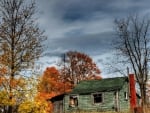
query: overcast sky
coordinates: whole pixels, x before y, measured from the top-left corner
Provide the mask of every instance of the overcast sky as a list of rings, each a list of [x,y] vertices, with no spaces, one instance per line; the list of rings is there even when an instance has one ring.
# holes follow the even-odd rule
[[[39,12],[38,15],[38,23],[41,29],[45,30],[45,34],[48,38],[46,42],[45,56],[40,58],[39,62],[41,62],[44,67],[54,65],[58,62],[58,58],[61,54],[70,50],[74,50],[88,54],[92,58],[102,71],[102,77],[108,77],[106,67],[99,61],[106,61],[111,54],[113,50],[112,41],[116,39],[114,28],[115,27],[114,22],[115,19],[124,18],[130,15],[137,14],[141,16],[150,15],[150,0],[37,0],[37,8]]]

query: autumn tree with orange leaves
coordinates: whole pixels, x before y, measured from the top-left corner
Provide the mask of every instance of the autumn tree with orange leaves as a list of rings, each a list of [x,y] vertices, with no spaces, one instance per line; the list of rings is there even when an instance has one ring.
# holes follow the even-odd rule
[[[63,77],[65,81],[69,81],[70,82],[74,85],[76,85],[79,81],[91,79],[101,79],[100,73],[101,73],[100,69],[98,68],[94,62],[91,57],[83,53],[75,51],[70,51],[66,53],[62,58],[62,62],[60,66],[61,66],[60,73],[61,71],[62,79]]]
[[[72,86],[71,85],[69,82],[64,82],[61,78],[61,76],[58,70],[54,67],[48,67],[44,72],[38,85],[38,93],[36,98],[39,100],[41,100],[45,102],[53,97],[57,96],[58,95],[63,94],[67,92],[71,91]],[[52,111],[53,107],[51,102],[49,102],[51,101],[47,102],[47,105],[50,107],[47,107],[48,111],[47,113],[50,113]]]
[[[41,96],[46,98],[44,99],[49,99],[57,95],[70,91],[71,87],[71,84],[68,82],[64,82],[62,78],[61,80],[61,76],[58,70],[54,67],[48,67],[44,72],[43,77],[42,75],[41,81],[38,86],[39,94]]]

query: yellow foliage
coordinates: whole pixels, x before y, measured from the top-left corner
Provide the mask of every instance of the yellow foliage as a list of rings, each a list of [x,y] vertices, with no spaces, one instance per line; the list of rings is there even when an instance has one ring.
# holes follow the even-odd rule
[[[51,108],[50,110],[51,106],[50,108],[51,104],[50,103],[44,100],[37,100],[33,101],[28,101],[24,102],[21,104],[20,105],[18,111],[20,113],[32,113],[30,112],[35,113],[51,113]]]
[[[0,105],[15,105],[16,101],[14,98],[11,99],[10,100],[6,91],[0,91]]]

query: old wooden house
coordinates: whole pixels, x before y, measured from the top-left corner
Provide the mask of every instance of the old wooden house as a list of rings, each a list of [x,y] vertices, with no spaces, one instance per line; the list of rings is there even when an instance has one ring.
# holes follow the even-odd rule
[[[115,111],[119,111],[128,110],[130,107],[131,101],[133,106],[134,107],[136,103],[135,96],[134,94],[130,95],[130,94],[135,92],[134,87],[134,83],[133,79],[130,83],[131,83],[129,86],[129,82],[128,77],[118,77],[114,78],[110,78],[98,80],[94,80],[84,81],[80,82],[73,90],[71,93],[67,94],[60,95],[51,99],[54,105],[54,113],[66,113],[72,111]],[[129,90],[132,89],[132,91]],[[131,100],[132,97],[132,102]]]

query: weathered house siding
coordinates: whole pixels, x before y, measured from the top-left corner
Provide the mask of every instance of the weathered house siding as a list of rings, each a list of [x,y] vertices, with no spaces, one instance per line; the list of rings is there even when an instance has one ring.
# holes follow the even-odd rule
[[[54,108],[53,109],[53,113],[64,113],[64,109],[65,111],[64,106],[64,98],[65,94],[61,94],[63,95],[59,95],[52,98],[51,101],[53,104]]]
[[[73,111],[115,111],[120,111],[129,110],[131,106],[131,102],[130,101],[132,96],[130,95],[131,89],[129,86],[129,81],[128,77],[118,77],[114,78],[111,78],[99,80],[97,80],[83,81],[76,86],[71,93],[67,94],[61,95],[52,99],[54,104],[62,101],[63,103],[63,107],[61,107],[62,103],[58,103],[61,105],[55,104],[58,106],[55,106],[57,113],[67,113]],[[61,112],[58,112],[57,108],[58,110],[59,108]]]
[[[120,110],[128,110],[130,107],[130,100],[129,95],[130,97],[129,92],[129,87],[127,81],[121,90],[119,94],[119,98]],[[123,93],[127,92],[127,98],[125,98],[125,94]]]
[[[125,91],[128,95],[128,86],[127,82],[125,82],[122,88],[120,89],[122,90],[116,91],[102,92],[98,92],[96,93],[101,93],[103,96],[103,101],[102,103],[94,104],[93,98],[92,94],[94,93],[86,94],[77,94],[78,102],[78,106],[76,107],[69,107],[69,101],[70,95],[74,95],[73,94],[67,95],[65,96],[64,101],[65,105],[64,103],[65,112],[76,111],[74,110],[93,111],[117,111],[115,110],[121,111],[129,109],[129,99],[128,97],[126,101],[125,95]],[[117,100],[118,104],[116,106],[116,98],[115,98],[117,93],[115,92],[118,92]],[[117,109],[115,108],[118,107]]]

